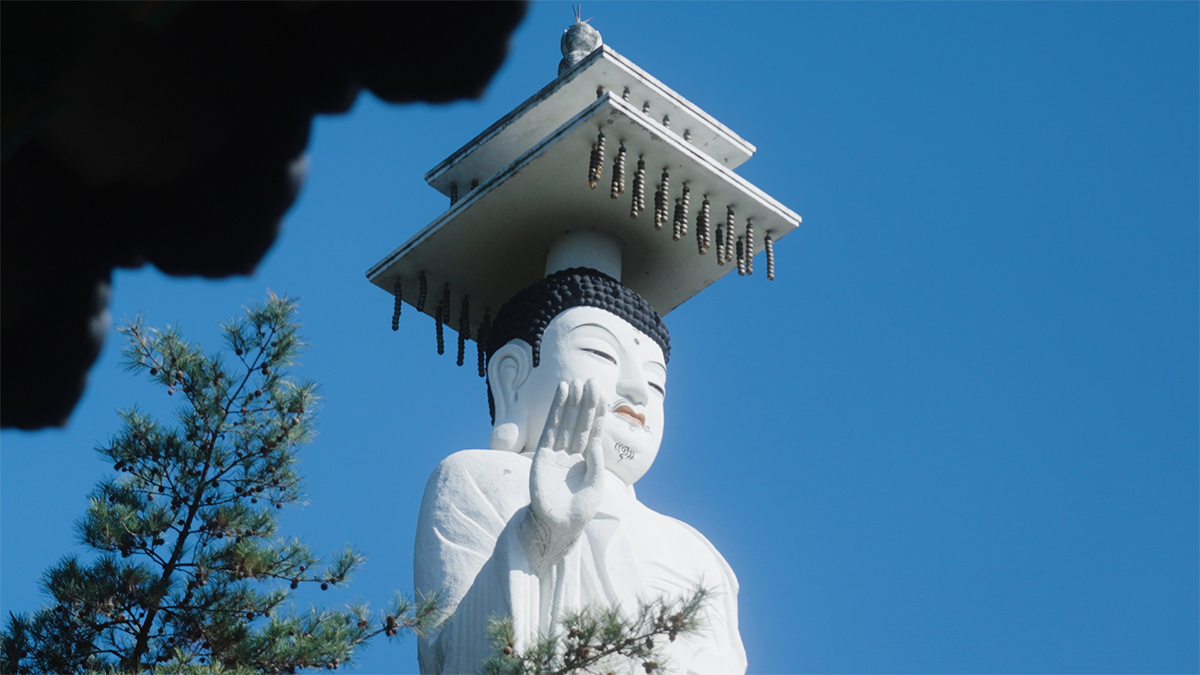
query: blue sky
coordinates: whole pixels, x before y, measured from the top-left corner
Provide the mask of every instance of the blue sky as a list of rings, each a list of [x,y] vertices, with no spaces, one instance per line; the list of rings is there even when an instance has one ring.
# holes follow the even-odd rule
[[[1198,270],[1200,7],[1195,3],[588,3],[583,10],[611,46],[759,147],[738,172],[801,215],[805,223],[777,245],[779,279],[727,277],[667,317],[673,336],[664,448],[637,490],[645,504],[694,525],[721,550],[739,577],[741,631],[754,673],[1175,673],[1200,671],[1200,526]],[[446,199],[422,182],[423,173],[549,81],[556,71],[559,32],[573,19],[568,3],[534,4],[515,37],[511,56],[481,102],[393,107],[362,96],[351,114],[318,120],[311,145],[311,173],[277,244],[254,277],[219,282],[170,279],[152,270],[118,272],[112,309],[116,321],[142,311],[150,325],[181,324],[191,337],[216,348],[217,326],[268,290],[299,296],[309,349],[297,374],[322,383],[319,437],[303,454],[310,506],[284,514],[284,529],[327,553],[353,542],[370,558],[348,590],[300,595],[301,604],[362,598],[380,603],[411,584],[412,541],[424,481],[441,457],[488,442],[488,416],[482,380],[435,353],[432,320],[407,311],[398,334],[390,330],[391,297],[365,281],[364,271],[446,208]],[[114,408],[134,404],[169,415],[173,399],[120,369],[115,334],[94,369],[85,399],[65,431],[0,434],[0,611],[32,611],[41,600],[36,581],[41,571],[75,547],[72,527],[94,482],[110,470],[91,450],[119,428]],[[378,645],[360,654],[360,673],[415,673],[415,641]]]

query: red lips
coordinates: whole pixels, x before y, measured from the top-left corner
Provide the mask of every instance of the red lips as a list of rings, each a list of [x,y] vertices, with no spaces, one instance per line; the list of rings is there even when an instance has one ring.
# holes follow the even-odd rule
[[[629,405],[622,405],[614,409],[614,413],[621,415],[633,421],[635,421],[641,426],[645,426],[645,415],[635,412]]]

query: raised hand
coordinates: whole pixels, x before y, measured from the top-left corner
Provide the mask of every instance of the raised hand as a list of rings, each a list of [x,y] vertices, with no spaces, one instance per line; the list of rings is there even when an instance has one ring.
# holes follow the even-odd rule
[[[602,434],[608,406],[591,380],[585,383],[577,379],[570,383],[560,383],[534,456],[530,478],[531,505],[528,517],[522,527],[522,539],[527,551],[538,563],[549,564],[558,560],[576,539],[583,528],[595,514],[602,498],[604,465]]]

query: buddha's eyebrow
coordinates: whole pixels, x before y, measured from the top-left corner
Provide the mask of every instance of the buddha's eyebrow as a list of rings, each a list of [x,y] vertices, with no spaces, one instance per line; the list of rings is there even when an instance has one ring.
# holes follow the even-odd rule
[[[656,371],[663,379],[665,382],[666,378],[666,368],[665,364],[655,360],[644,362],[643,368]]]
[[[621,344],[619,339],[607,328],[600,324],[592,323],[583,323],[572,328],[569,332],[574,332],[582,328],[589,327],[597,328],[608,334],[608,335],[613,341],[617,345]]]

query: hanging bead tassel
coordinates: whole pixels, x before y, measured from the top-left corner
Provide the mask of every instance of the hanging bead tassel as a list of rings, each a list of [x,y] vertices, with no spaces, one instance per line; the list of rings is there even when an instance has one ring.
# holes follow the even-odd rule
[[[392,320],[392,330],[397,331],[399,327],[399,322],[402,308],[401,287],[401,281],[400,277],[397,277],[394,284],[394,310]]]
[[[485,308],[483,319],[477,331],[476,337],[477,347],[477,364],[479,377],[486,377],[486,365],[485,352],[488,329],[490,329],[490,312],[488,308]]]
[[[773,245],[773,238],[769,231],[765,234],[764,243],[767,271],[767,279],[772,282],[775,277],[775,267]]]
[[[592,144],[589,160],[589,166],[587,175],[589,188],[594,189],[596,184],[595,178],[598,159],[597,144]]]
[[[457,365],[461,367],[464,363],[466,340],[469,334],[469,297],[465,293],[461,304],[458,331],[458,342]]]
[[[690,194],[690,189],[685,182],[682,192],[681,197],[677,199],[675,213],[675,228],[677,232],[675,239],[677,241],[687,234],[688,226],[688,219],[687,215],[689,210]]]
[[[633,182],[633,192],[631,202],[631,211],[630,216],[636,218],[641,211],[645,210],[645,160],[639,157],[637,168]]]
[[[673,232],[672,237],[674,241],[679,241],[682,237],[683,233],[680,220],[682,216],[682,202],[681,198],[676,198],[673,217],[672,221],[673,225]]]
[[[661,178],[658,191],[656,191],[655,200],[655,228],[660,230],[668,219],[669,179],[669,172],[664,168]]]
[[[748,218],[746,225],[745,238],[745,261],[746,275],[753,275],[753,257],[755,253],[754,234],[754,227]]]
[[[733,261],[734,248],[735,216],[733,209],[731,207],[727,207],[725,247],[725,252],[724,259],[727,264]]]
[[[417,311],[424,311],[427,295],[428,288],[427,279],[425,273],[421,272],[419,276],[419,294],[416,307]]]
[[[598,133],[597,143],[592,148],[588,179],[589,188],[594,189],[596,186],[602,174],[605,148],[605,136],[603,132]]]
[[[458,201],[459,195],[458,190],[458,186],[457,182],[452,181],[450,185],[450,201],[451,207]]]
[[[625,87],[622,94],[622,100],[629,102],[631,93],[628,87]]]
[[[696,226],[696,232],[698,251],[700,255],[704,255],[709,248],[710,226],[710,203],[706,196],[703,201],[697,217]]]
[[[437,353],[440,355],[444,354],[444,331],[443,327],[449,317],[450,291],[448,281],[444,286],[442,298],[435,309],[435,325],[437,345]]]
[[[736,256],[738,272],[739,276],[744,276],[746,272],[745,266],[744,249],[742,237],[738,237],[736,243]]]
[[[435,320],[435,329],[437,349],[437,353],[440,355],[444,354],[444,350],[443,311],[443,306],[440,300],[434,310]]]
[[[725,264],[724,257],[724,233],[722,227],[718,225],[715,232],[716,246],[716,260],[718,264],[722,266]]]
[[[627,150],[622,142],[619,147],[618,153],[614,161],[613,170],[613,174],[610,193],[611,199],[617,199],[619,195],[625,193],[625,163]]]

